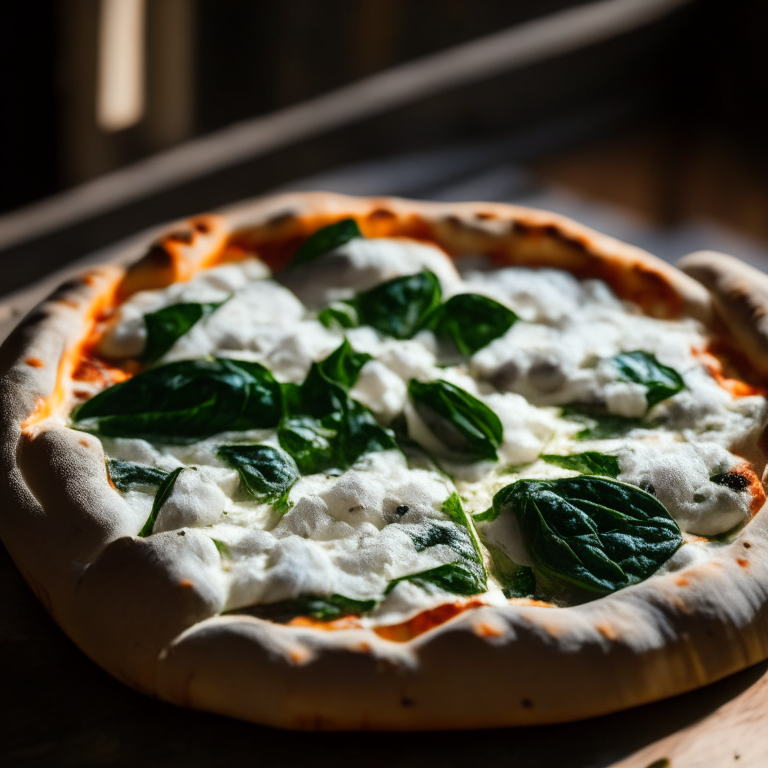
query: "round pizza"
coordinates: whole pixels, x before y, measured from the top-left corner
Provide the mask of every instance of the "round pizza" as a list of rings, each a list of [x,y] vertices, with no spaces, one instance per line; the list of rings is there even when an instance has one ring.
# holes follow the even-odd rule
[[[676,269],[648,254],[550,213],[497,204],[442,204],[309,193],[266,198],[173,225],[128,268],[107,264],[65,285],[24,320],[1,350],[2,454],[0,533],[17,566],[54,619],[90,658],[128,685],[171,702],[281,727],[304,729],[457,729],[559,722],[598,715],[694,689],[768,657],[768,523],[762,479],[768,456],[768,277],[719,253],[692,254]]]

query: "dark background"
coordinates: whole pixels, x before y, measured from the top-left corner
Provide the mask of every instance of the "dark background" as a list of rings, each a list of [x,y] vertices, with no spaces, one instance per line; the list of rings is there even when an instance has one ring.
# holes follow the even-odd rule
[[[31,0],[6,4],[0,34],[0,88],[3,118],[0,122],[0,212],[13,210],[198,136],[300,102],[379,71],[580,3],[569,0],[172,0],[150,0],[147,9],[147,112],[137,125],[115,133],[101,132],[93,119],[99,0]],[[749,178],[766,179],[765,31],[768,27],[768,4],[757,0],[697,0],[643,30],[501,76],[410,108],[407,113],[330,147],[320,142],[283,168],[284,177],[362,157],[381,156],[390,151],[433,146],[438,142],[494,136],[568,114],[577,106],[620,99],[636,104],[630,119],[606,132],[614,135],[649,125],[671,133],[670,162],[674,163],[703,144],[724,146]],[[254,180],[252,192],[263,191],[264,185]],[[673,202],[664,215],[675,216]]]

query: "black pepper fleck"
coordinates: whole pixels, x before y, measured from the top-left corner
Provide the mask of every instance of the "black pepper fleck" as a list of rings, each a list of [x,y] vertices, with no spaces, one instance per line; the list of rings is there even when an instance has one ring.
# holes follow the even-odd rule
[[[408,512],[409,512],[409,506],[405,505],[399,505],[396,509],[396,517],[400,517],[404,515]]]
[[[743,491],[749,487],[750,483],[749,478],[736,472],[725,472],[727,473],[718,474],[711,477],[711,481],[724,486],[730,489],[738,492]]]

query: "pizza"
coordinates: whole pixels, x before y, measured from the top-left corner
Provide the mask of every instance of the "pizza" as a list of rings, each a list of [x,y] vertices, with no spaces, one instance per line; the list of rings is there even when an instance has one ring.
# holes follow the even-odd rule
[[[19,569],[53,618],[89,657],[127,685],[174,703],[284,728],[409,730],[494,727],[567,721],[615,711],[697,688],[768,657],[768,536],[762,479],[767,460],[768,277],[719,253],[692,254],[676,269],[650,255],[553,214],[498,204],[446,204],[301,193],[262,199],[170,226],[127,268],[106,264],[63,286],[24,320],[1,348],[0,375],[3,420],[0,534]]]

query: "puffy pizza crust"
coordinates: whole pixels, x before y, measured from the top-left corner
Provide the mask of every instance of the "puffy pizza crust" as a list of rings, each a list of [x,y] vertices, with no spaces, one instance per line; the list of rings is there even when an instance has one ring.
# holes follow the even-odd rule
[[[619,294],[637,299],[649,313],[665,317],[684,312],[711,321],[712,301],[701,284],[650,255],[553,214],[497,204],[437,204],[310,193],[259,199],[212,217],[199,217],[174,226],[133,268],[104,267],[62,287],[24,320],[0,350],[0,463],[0,534],[27,581],[64,631],[97,663],[131,686],[174,703],[281,727],[308,729],[413,729],[472,728],[566,721],[614,711],[699,687],[768,657],[768,513],[763,509],[729,545],[722,545],[709,561],[659,576],[582,606],[554,609],[512,601],[506,606],[472,608],[407,642],[394,642],[365,629],[328,630],[275,624],[246,616],[218,616],[224,602],[219,556],[211,540],[193,530],[165,532],[143,540],[132,535],[143,523],[108,482],[101,445],[95,438],[66,428],[57,408],[67,399],[63,388],[102,303],[138,290],[189,278],[198,269],[230,257],[225,242],[290,243],[326,223],[353,214],[368,234],[405,234],[433,238],[454,256],[482,252],[513,263],[554,266],[607,280]],[[768,328],[745,329],[745,318],[768,309],[765,276],[725,257],[708,256],[705,269],[691,258],[686,269],[712,289],[719,317],[757,366],[768,341]],[[739,291],[728,288],[738,278]]]

